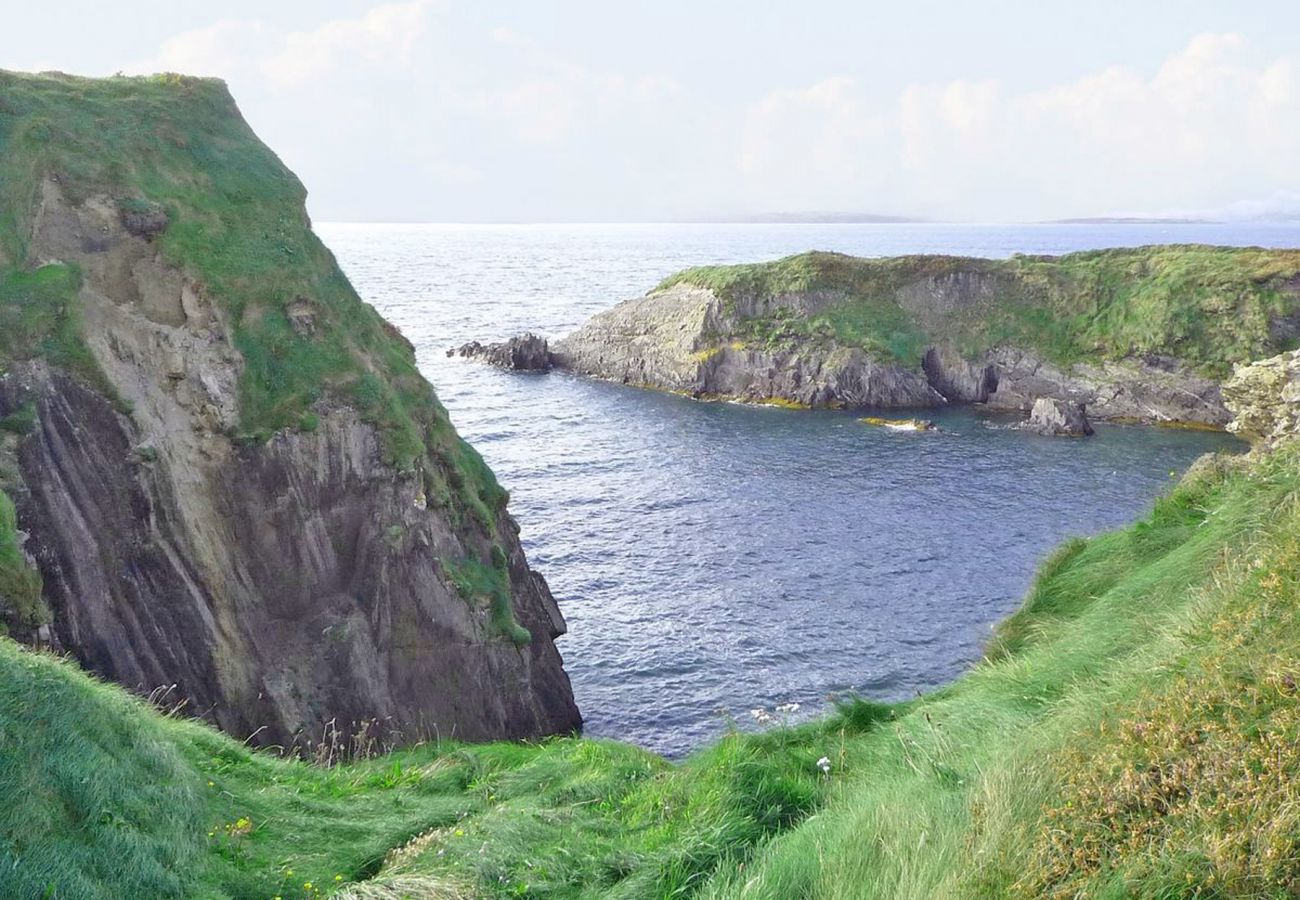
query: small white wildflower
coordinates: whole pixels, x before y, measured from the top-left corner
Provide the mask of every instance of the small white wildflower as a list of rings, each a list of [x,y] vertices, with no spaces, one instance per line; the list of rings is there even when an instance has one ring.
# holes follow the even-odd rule
[[[831,768],[831,764],[829,758],[824,756],[818,760],[816,764],[821,771],[826,775],[829,775]]]
[[[768,724],[772,719],[771,715],[764,709],[760,708],[757,708],[750,711],[752,717],[760,724]]]
[[[796,702],[792,702],[776,706],[775,708],[776,712],[787,715],[795,712],[799,710],[800,704]]]

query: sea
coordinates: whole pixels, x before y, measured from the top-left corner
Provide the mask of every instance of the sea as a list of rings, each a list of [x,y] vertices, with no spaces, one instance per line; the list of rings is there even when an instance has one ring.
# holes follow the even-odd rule
[[[1020,225],[844,224],[442,225],[324,223],[317,229],[361,295],[406,334],[460,433],[480,451],[507,489],[531,565],[546,577],[570,627],[559,643],[589,735],[629,741],[678,759],[730,728],[754,728],[754,712],[798,703],[789,719],[821,714],[838,698],[903,699],[949,682],[978,660],[995,624],[1019,606],[1041,561],[1063,540],[1119,527],[1138,519],[1201,453],[1241,447],[1227,435],[1104,425],[1087,441],[1051,439],[1006,429],[968,409],[923,413],[941,426],[936,433],[897,433],[862,425],[851,412],[786,410],[704,402],[561,374],[509,373],[445,354],[466,340],[499,340],[527,330],[557,338],[618,301],[645,293],[666,276],[687,266],[762,261],[814,249],[868,256],[939,253],[998,258],[1160,242],[1300,247],[1300,224]]]

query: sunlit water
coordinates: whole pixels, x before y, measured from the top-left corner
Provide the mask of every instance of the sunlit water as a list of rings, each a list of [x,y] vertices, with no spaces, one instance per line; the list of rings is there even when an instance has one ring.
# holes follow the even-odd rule
[[[753,708],[799,701],[804,715],[837,691],[895,700],[949,681],[977,657],[992,625],[1017,607],[1039,561],[1062,539],[1123,525],[1141,514],[1172,476],[1206,450],[1234,445],[1221,435],[1104,426],[1088,441],[1054,440],[989,427],[969,411],[931,414],[943,427],[938,434],[897,434],[859,425],[852,415],[709,404],[561,375],[514,375],[443,355],[447,348],[471,339],[497,339],[528,329],[555,336],[686,265],[764,260],[816,247],[865,255],[942,252],[991,257],[1171,241],[1300,246],[1300,226],[599,226],[429,226],[325,225],[319,229],[362,295],[405,332],[462,434],[476,445],[508,489],[532,565],[547,577],[571,627],[560,643],[589,734],[624,739],[677,756],[726,728],[726,714],[745,721]]]

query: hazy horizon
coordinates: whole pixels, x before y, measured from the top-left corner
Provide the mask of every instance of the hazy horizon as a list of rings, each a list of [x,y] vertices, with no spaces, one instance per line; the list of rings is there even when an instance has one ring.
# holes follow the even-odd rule
[[[759,217],[864,214],[949,223],[1033,223],[1072,218],[1161,217],[1251,221],[1300,219],[1300,44],[1300,5],[1271,1],[1236,9],[1207,0],[1182,4],[1176,17],[1162,4],[1108,0],[1065,12],[1018,0],[979,9],[959,3],[921,2],[905,8],[812,0],[792,12],[728,2],[704,5],[668,0],[652,9],[611,8],[587,1],[548,5],[508,2],[480,8],[449,0],[284,2],[276,5],[230,0],[219,8],[55,0],[9,13],[0,40],[0,68],[96,75],[174,71],[225,78],[250,123],[308,185],[312,215],[322,221],[523,224],[732,222]],[[54,20],[78,21],[77,29],[49,29]]]

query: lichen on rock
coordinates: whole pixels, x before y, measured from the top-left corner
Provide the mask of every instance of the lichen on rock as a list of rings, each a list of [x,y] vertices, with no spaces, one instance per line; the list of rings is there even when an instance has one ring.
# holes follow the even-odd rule
[[[1281,354],[1236,368],[1233,375],[1223,386],[1224,401],[1235,416],[1227,430],[1255,442],[1270,446],[1300,434],[1300,350]]]

